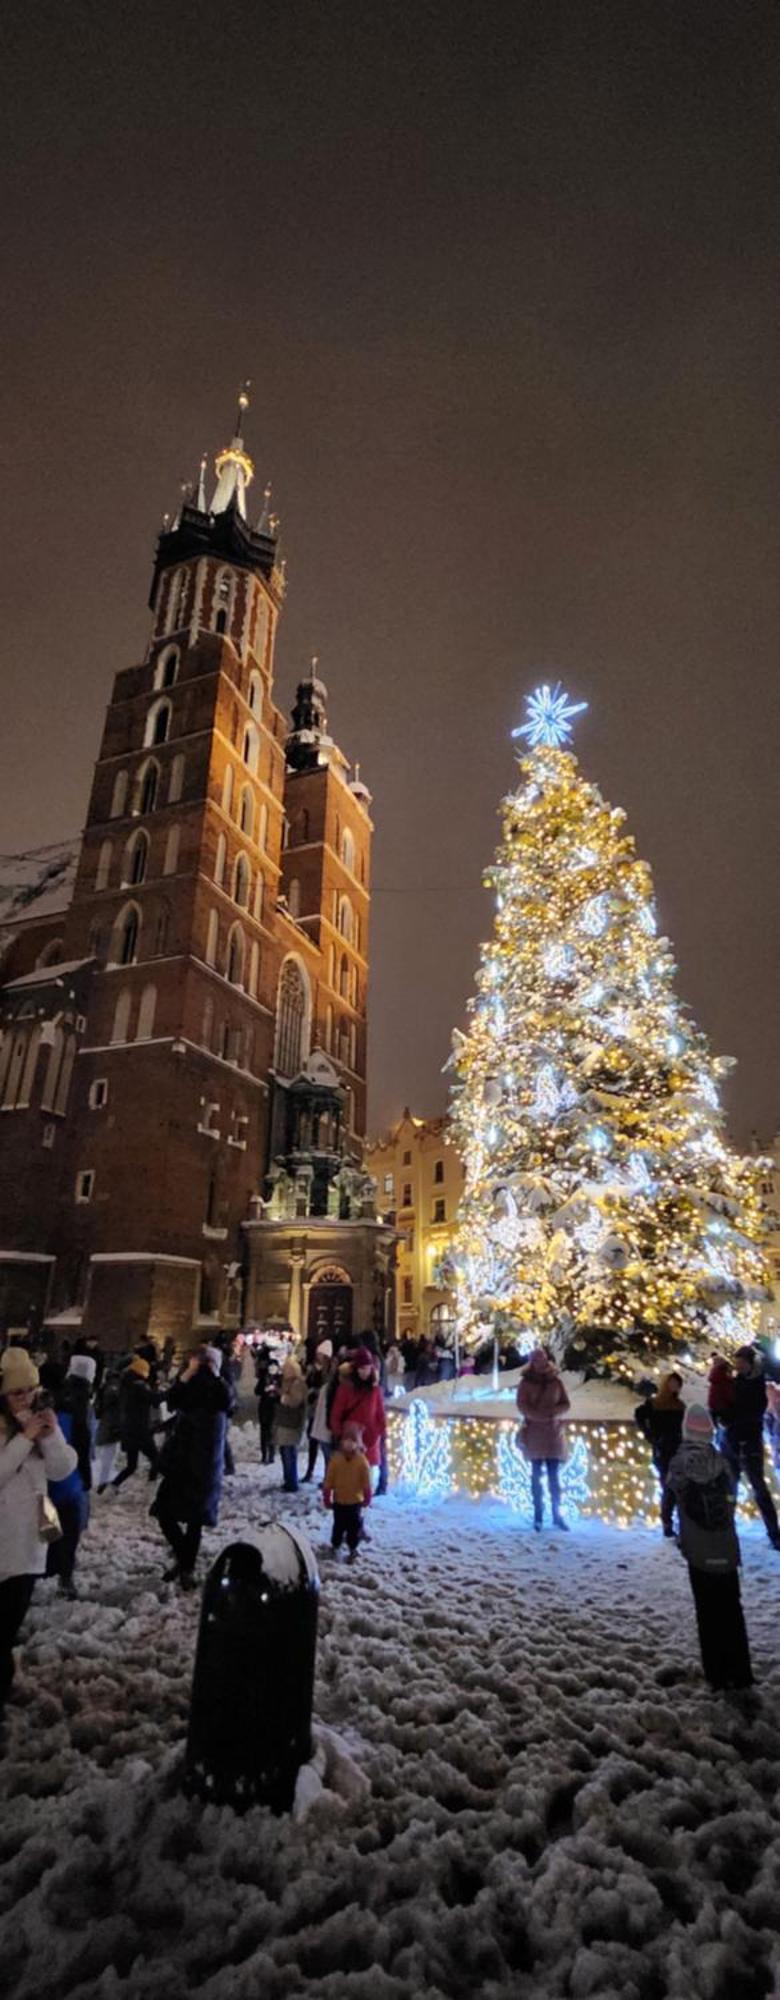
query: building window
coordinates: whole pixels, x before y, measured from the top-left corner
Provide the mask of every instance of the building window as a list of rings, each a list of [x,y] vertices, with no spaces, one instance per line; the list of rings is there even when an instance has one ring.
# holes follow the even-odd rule
[[[143,815],[150,813],[156,809],[159,780],[159,767],[155,760],[149,759],[141,768],[138,773],[134,790],[134,811]]]
[[[53,1106],[54,1113],[59,1116],[64,1116],[66,1112],[71,1080],[76,1056],[76,1041],[75,1036],[71,1034],[66,1039]]]
[[[435,1161],[433,1178],[435,1184],[440,1185],[444,1182],[444,1161],[440,1159]]]
[[[206,948],[205,953],[206,963],[213,967],[216,963],[218,944],[218,915],[216,910],[212,909],[209,913],[208,922]]]
[[[224,770],[222,792],[222,808],[226,815],[230,816],[232,812],[233,788],[233,772],[232,767],[229,763]]]
[[[257,994],[259,967],[259,949],[256,941],[253,941],[250,948],[249,969],[247,988],[249,995],[254,999]]]
[[[168,602],[165,623],[165,630],[169,633],[178,628],[183,621],[183,617],[187,582],[186,572],[180,570],[175,573],[171,579],[169,587]]]
[[[413,1291],[412,1290],[412,1281],[411,1277],[404,1277],[403,1282],[403,1301],[404,1305],[408,1306],[412,1304]]]
[[[244,786],[241,791],[239,817],[239,823],[241,832],[251,839],[253,834],[254,816],[254,800],[251,790],[248,786]]]
[[[308,1000],[308,985],[303,968],[297,959],[288,958],[282,967],[280,975],[277,1005],[275,1068],[281,1076],[291,1076],[298,1073],[307,1054],[306,1041],[309,1009]]]
[[[99,1109],[104,1107],[108,1101],[109,1087],[107,1078],[95,1078],[90,1085],[88,1097],[89,1109]]]
[[[340,962],[339,975],[339,990],[340,996],[345,999],[349,999],[349,988],[350,984],[349,965],[346,955],[343,955]]]
[[[179,659],[178,650],[174,647],[166,649],[158,656],[155,667],[153,686],[156,691],[170,688],[175,683],[178,673]]]
[[[92,1198],[95,1182],[95,1170],[82,1170],[76,1175],[75,1192],[76,1203],[88,1203]]]
[[[244,731],[242,746],[242,759],[246,767],[255,776],[258,768],[260,743],[259,735],[254,723],[248,723]]]
[[[402,1158],[402,1165],[407,1166],[411,1165],[411,1151],[404,1151]]]
[[[151,1038],[153,1034],[156,1008],[157,992],[155,985],[147,985],[142,992],[139,1008],[136,1032],[136,1040],[146,1040]]]
[[[126,809],[128,789],[128,774],[126,770],[120,770],[115,775],[113,785],[110,812],[110,818],[121,817]]]
[[[58,964],[63,960],[64,952],[64,941],[60,938],[55,938],[48,943],[41,952],[36,960],[36,969],[44,968]]]
[[[347,897],[340,897],[338,905],[337,927],[340,933],[348,942],[352,941],[354,933],[354,915],[351,903]]]
[[[214,882],[219,887],[223,887],[226,857],[226,837],[221,831],[217,840],[214,868]]]
[[[433,1218],[434,1223],[443,1223],[446,1219],[446,1203],[444,1198],[439,1198],[434,1201]]]
[[[136,962],[140,924],[139,912],[135,905],[130,904],[120,913],[115,926],[112,953],[112,962],[122,965],[127,965]]]
[[[185,769],[185,758],[180,752],[173,758],[170,768],[168,791],[168,804],[176,803],[181,799],[183,790]]]
[[[289,885],[287,901],[290,916],[297,919],[300,913],[301,891],[300,882],[298,878],[293,878]]]
[[[139,830],[130,839],[125,847],[122,870],[122,884],[136,886],[142,884],[146,875],[149,845],[148,836],[145,832]]]
[[[262,922],[263,918],[264,900],[264,881],[262,875],[258,873],[255,884],[254,905],[253,913],[256,922]]]
[[[11,1110],[15,1108],[25,1061],[28,1043],[27,1031],[23,1030],[21,1034],[14,1036],[8,1033],[4,1036],[3,1052],[6,1057],[7,1065],[4,1081],[2,1097],[2,1110]]]
[[[266,803],[261,806],[260,813],[259,824],[257,837],[259,846],[264,849],[267,847],[268,827],[268,808]]]
[[[402,1200],[402,1207],[407,1208],[412,1207],[412,1195],[411,1184],[406,1183],[403,1187]]]
[[[149,712],[147,717],[144,741],[145,747],[159,746],[168,740],[172,713],[171,704],[168,700],[161,700],[153,705]]]
[[[95,891],[101,891],[108,886],[113,849],[111,841],[104,841],[100,847],[95,879]]]
[[[248,689],[248,704],[251,711],[256,714],[260,714],[262,706],[262,684],[258,673],[254,670],[250,675]]]
[[[116,1001],[110,1039],[112,1044],[117,1043],[125,1043],[128,1039],[128,1032],[132,1001],[131,989],[125,988],[119,994]]]
[[[244,935],[240,926],[236,924],[231,927],[228,938],[225,967],[225,973],[229,982],[239,986],[243,984],[245,951],[245,944]]]
[[[218,634],[226,634],[233,606],[234,592],[234,578],[230,570],[221,570],[217,576],[214,595],[213,630]]]
[[[244,853],[238,855],[234,866],[233,899],[239,907],[243,909],[248,907],[251,887],[251,871],[249,861]]]
[[[164,856],[163,873],[168,876],[176,873],[178,865],[180,837],[180,825],[173,825],[168,831]]]
[[[159,909],[156,921],[154,941],[154,956],[162,956],[167,951],[171,911],[168,902],[163,902]]]
[[[206,1228],[212,1228],[216,1226],[218,1210],[217,1185],[217,1175],[212,1171],[208,1177],[206,1195],[204,1221]]]
[[[342,835],[341,848],[341,859],[343,864],[349,871],[354,873],[355,863],[355,848],[354,837],[349,829],[345,828]]]
[[[394,1178],[392,1173],[384,1174],[383,1185],[383,1194],[392,1196],[394,1191]]]

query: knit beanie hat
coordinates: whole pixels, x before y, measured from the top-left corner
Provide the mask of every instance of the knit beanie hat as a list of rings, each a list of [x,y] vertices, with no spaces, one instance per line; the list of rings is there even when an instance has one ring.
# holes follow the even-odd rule
[[[355,1351],[352,1357],[352,1365],[358,1372],[361,1368],[372,1367],[375,1365],[375,1357],[368,1348],[364,1346],[360,1346]]]
[[[134,1355],[130,1363],[128,1372],[133,1372],[145,1381],[148,1377],[150,1372],[149,1363],[141,1355]]]
[[[324,1339],[318,1343],[316,1350],[317,1355],[323,1355],[329,1358],[333,1355],[333,1343],[328,1339]]]
[[[695,1442],[710,1442],[713,1436],[714,1426],[708,1411],[702,1403],[694,1403],[687,1407],[683,1423],[683,1436]]]
[[[96,1371],[96,1361],[92,1356],[84,1355],[74,1355],[70,1361],[67,1372],[68,1377],[73,1377],[85,1381],[90,1385],[94,1382]]]
[[[38,1388],[39,1383],[39,1372],[24,1348],[13,1347],[6,1350],[0,1361],[0,1393],[5,1394]]]

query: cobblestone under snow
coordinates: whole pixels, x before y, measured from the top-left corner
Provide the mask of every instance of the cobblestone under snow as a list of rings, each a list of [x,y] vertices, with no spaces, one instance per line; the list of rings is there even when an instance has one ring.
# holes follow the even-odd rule
[[[780,1740],[776,1643],[780,1564],[756,1527],[744,1535],[744,1593],[761,1701],[753,1718],[707,1691],[700,1677],[687,1575],[674,1547],[650,1534],[586,1527],[568,1536],[533,1535],[490,1504],[412,1505],[392,1495],[372,1511],[373,1541],[353,1570],[324,1563],[316,1705],[324,1783],[301,1818],[281,1820],[188,1803],[177,1788],[199,1604],[161,1582],[164,1554],[141,1476],[119,1495],[96,1501],[80,1564],[81,1601],[70,1606],[40,1585],[27,1629],[9,1752],[0,1766],[0,1959],[6,2000],[358,2000],[519,1995],[521,2000],[736,2000],[780,1994]],[[206,1539],[208,1555],[275,1504],[323,1539],[328,1527],[311,1494],[286,1502],[248,1454],[246,1433],[236,1478],[228,1482],[220,1531]]]

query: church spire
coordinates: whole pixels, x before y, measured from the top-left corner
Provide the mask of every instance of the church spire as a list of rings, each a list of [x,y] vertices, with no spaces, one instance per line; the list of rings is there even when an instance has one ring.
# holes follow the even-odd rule
[[[254,466],[244,447],[243,436],[243,416],[249,404],[248,381],[239,393],[237,414],[234,434],[229,445],[217,455],[215,462],[217,484],[211,504],[211,514],[222,514],[232,507],[237,510],[242,519],[246,520],[246,493],[254,474]]]
[[[196,490],[196,499],[195,503],[199,512],[205,513],[207,509],[205,486],[206,474],[208,461],[205,455],[200,460],[199,473]]]

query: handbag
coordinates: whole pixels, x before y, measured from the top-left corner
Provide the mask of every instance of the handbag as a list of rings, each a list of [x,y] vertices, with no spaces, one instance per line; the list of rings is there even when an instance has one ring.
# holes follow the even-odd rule
[[[47,1495],[39,1495],[38,1522],[38,1536],[40,1541],[45,1544],[53,1544],[63,1537],[63,1532],[59,1514],[55,1505]]]

